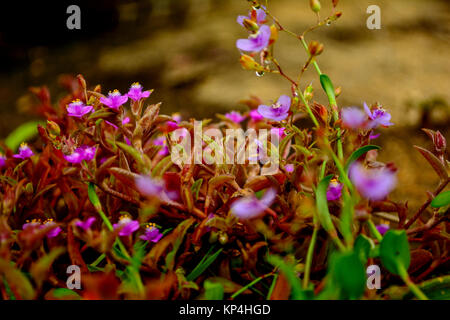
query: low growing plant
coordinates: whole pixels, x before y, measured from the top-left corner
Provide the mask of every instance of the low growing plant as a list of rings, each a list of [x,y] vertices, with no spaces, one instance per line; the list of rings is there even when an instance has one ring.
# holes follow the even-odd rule
[[[46,87],[32,89],[39,102],[35,107],[47,122],[23,125],[2,143],[0,162],[0,290],[3,299],[222,299],[354,299],[449,298],[448,253],[449,244],[448,225],[449,191],[444,191],[449,181],[446,141],[441,132],[424,129],[434,145],[431,150],[415,146],[437,173],[441,182],[416,211],[410,211],[407,202],[394,201],[388,197],[397,184],[397,167],[392,163],[382,163],[376,160],[380,147],[374,144],[379,128],[393,126],[389,112],[377,104],[343,108],[337,103],[340,90],[320,68],[317,59],[325,48],[320,42],[305,40],[311,31],[339,20],[338,0],[332,1],[330,14],[322,19],[320,1],[310,1],[318,23],[301,34],[290,31],[273,16],[268,5],[254,0],[247,16],[239,16],[238,21],[249,36],[237,41],[242,67],[260,76],[264,74],[278,76],[285,80],[287,91],[272,104],[254,97],[245,101],[248,111],[218,115],[219,122],[204,118],[200,123],[203,132],[213,129],[225,135],[227,128],[271,132],[270,141],[256,143],[257,154],[246,157],[242,163],[210,161],[224,152],[220,147],[228,137],[218,139],[195,133],[196,120],[160,114],[161,103],[150,104],[152,91],[135,82],[125,95],[116,90],[104,95],[100,85],[89,87],[81,75],[68,81],[69,93],[54,105]],[[295,38],[309,56],[294,78],[294,70],[284,71],[274,52],[280,32]],[[368,289],[366,269],[370,265],[381,266],[381,289]],[[179,146],[192,157],[196,157],[195,148],[200,148],[200,161],[173,162],[172,151]],[[310,67],[316,72],[321,88],[303,84],[302,75]],[[69,279],[68,266],[80,270],[81,286]],[[314,94],[322,89],[328,100],[328,106],[314,101]],[[31,139],[36,126],[39,137],[32,143],[18,143]],[[263,170],[275,163],[277,171],[268,173]],[[180,140],[189,141],[189,151]]]

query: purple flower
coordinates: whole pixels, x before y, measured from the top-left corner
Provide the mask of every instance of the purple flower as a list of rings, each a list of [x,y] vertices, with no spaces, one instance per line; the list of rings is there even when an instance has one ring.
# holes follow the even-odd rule
[[[257,111],[259,110],[253,109],[255,110],[251,110],[249,114],[252,120],[256,122],[263,120],[265,118]]]
[[[53,238],[57,236],[62,230],[58,225],[56,228],[52,229],[46,234],[47,238]],[[52,220],[54,219],[49,219],[44,222],[44,225],[51,226],[52,226],[57,224]]]
[[[90,161],[95,157],[96,147],[90,147],[86,145],[84,145],[80,147],[75,149],[73,153],[69,155],[64,155],[64,157],[68,162],[73,163],[80,163],[84,160],[86,161]]]
[[[341,197],[343,185],[336,180],[337,179],[332,179],[330,182],[326,195],[328,201],[332,201],[337,200]]]
[[[233,214],[239,218],[244,220],[249,219],[255,218],[259,216],[272,204],[275,199],[276,195],[276,191],[273,189],[268,189],[259,201],[255,196],[246,197],[236,200],[231,206],[231,210]]]
[[[286,136],[285,129],[286,128],[282,127],[280,128],[272,128],[271,130],[271,134],[274,134],[278,135],[279,138],[282,139]]]
[[[94,217],[90,217],[84,221],[85,222],[79,220],[75,222],[75,225],[80,228],[86,231],[91,228],[92,224],[96,221],[96,218]]]
[[[379,132],[378,134],[374,134],[374,132],[372,131],[369,136],[369,140],[372,140],[377,138],[380,136]]]
[[[23,159],[23,160],[28,158],[34,155],[33,151],[32,151],[26,143],[22,143],[19,148],[19,153],[12,156],[15,158]]]
[[[80,163],[83,161],[83,157],[78,147],[73,153],[69,155],[65,155],[63,156],[65,160],[71,163]]]
[[[291,103],[291,99],[290,97],[286,95],[281,95],[283,96],[280,96],[277,102],[271,106],[264,105],[260,105],[258,108],[258,112],[264,117],[275,121],[280,121],[286,119],[288,116]]]
[[[146,225],[146,229],[145,234],[140,236],[139,238],[143,240],[148,241],[155,243],[157,243],[163,236],[163,235],[155,225],[156,224],[150,223]]]
[[[128,215],[124,215],[120,217],[119,222],[113,225],[114,230],[120,228],[119,235],[120,236],[128,236],[132,234],[134,232],[139,229],[139,222],[135,220],[132,220]]]
[[[119,91],[118,90],[114,90],[114,91],[109,93],[107,98],[102,97],[100,98],[100,102],[105,105],[112,109],[116,110],[125,103],[126,103],[128,99],[128,95],[121,95]]]
[[[372,111],[369,108],[365,102],[364,104],[364,108],[371,121],[370,124],[370,128],[375,128],[379,126],[386,127],[393,125],[394,124],[390,122],[391,118],[391,114],[387,112],[387,111],[380,107],[379,107]]]
[[[142,91],[142,86],[137,82],[136,82],[132,84],[129,91],[126,95],[127,96],[131,99],[135,101],[137,101],[143,98],[145,98],[149,97],[153,90]]]
[[[125,136],[124,139],[127,144],[127,145],[131,146],[132,145],[130,139]]]
[[[6,162],[6,158],[7,159],[0,151],[0,167],[1,169],[4,165],[5,167]]]
[[[254,20],[256,19],[256,23],[259,25],[262,25],[265,21],[266,16],[266,12],[264,11],[265,7],[263,6],[261,6],[262,8],[254,10],[255,13],[253,15],[253,12],[251,10],[248,15],[249,16],[244,16],[242,15],[238,16],[237,21],[241,26],[244,26],[243,21],[245,20],[243,19]]]
[[[259,31],[255,34],[250,35],[248,39],[241,39],[237,40],[236,45],[238,49],[245,51],[257,52],[262,50],[268,46],[271,33],[270,26],[264,25],[260,27]]]
[[[138,190],[144,195],[149,196],[153,196],[160,197],[164,191],[164,186],[163,182],[159,180],[153,179],[149,176],[140,175],[140,176],[136,178],[135,182]]]
[[[45,225],[51,225],[49,226],[56,225],[56,223],[52,220],[54,219],[49,219],[44,222],[44,224],[43,225],[39,219],[32,219],[31,221],[27,221],[24,225],[23,223],[22,229],[25,230],[30,228],[41,229],[45,227]],[[46,238],[53,238],[57,236],[62,230],[58,225],[56,228],[54,228],[47,232],[46,236],[48,237]]]
[[[376,228],[381,235],[384,235],[390,228],[391,227],[387,224],[380,224],[376,226]]]
[[[25,224],[23,224],[22,229],[25,230],[29,228],[37,228],[42,226],[41,221],[38,219],[32,219],[31,221],[27,220]]]
[[[130,122],[130,118],[129,117],[125,117],[124,119],[123,117],[122,123],[121,121],[122,125],[126,125],[127,124]]]
[[[230,120],[235,123],[239,123],[243,121],[246,117],[242,115],[238,112],[234,111],[230,111],[232,112],[225,114],[225,117],[229,119]]]
[[[286,164],[285,166],[285,170],[290,173],[292,173],[294,170],[294,165],[292,164]]]
[[[166,138],[164,137],[158,137],[153,140],[153,144],[158,146],[162,146],[161,150],[157,153],[160,154],[158,155],[165,156],[169,154],[169,150],[167,145]]]
[[[93,107],[84,105],[84,103],[78,99],[77,99],[68,105],[66,109],[68,113],[68,116],[80,118],[84,116],[85,114],[90,113],[93,109]]]
[[[342,123],[347,127],[353,129],[363,129],[365,126],[367,120],[367,116],[363,111],[356,107],[346,107],[348,108],[343,108],[341,111],[341,115]]]
[[[179,128],[178,124],[176,123],[178,122],[172,121],[167,121],[166,124],[168,133],[169,132],[171,132]]]
[[[180,113],[177,112],[172,114],[172,119],[177,123],[179,123],[182,119]]]
[[[381,200],[385,198],[394,188],[396,184],[396,178],[395,173],[390,170],[385,168],[371,169],[365,169],[360,163],[355,163],[351,165],[349,172],[349,176],[353,183],[360,193],[361,195],[370,200]]]

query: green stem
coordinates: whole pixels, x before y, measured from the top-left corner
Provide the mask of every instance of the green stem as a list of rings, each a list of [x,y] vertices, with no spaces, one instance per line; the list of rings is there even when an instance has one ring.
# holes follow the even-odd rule
[[[114,230],[113,226],[104,212],[100,209],[98,212],[108,229],[108,230],[112,232]],[[120,239],[118,238],[117,237],[116,242],[117,244],[124,255],[125,257],[130,258],[130,257],[124,245]]]
[[[268,292],[268,293],[266,297],[267,300],[269,300],[272,294],[275,287],[278,276],[277,272],[276,274],[274,274],[273,280]]]
[[[429,300],[428,298],[420,289],[410,278],[406,270],[402,265],[399,266],[400,275],[405,283],[416,297],[421,300]]]
[[[382,236],[378,230],[377,231],[376,227],[371,219],[367,220],[367,223],[370,231],[380,243],[382,240]]]
[[[343,148],[341,138],[341,129],[337,127],[337,147],[338,155],[341,160],[343,159]],[[331,97],[329,97],[330,101],[330,104],[333,111],[333,116],[335,123],[339,118],[339,116],[337,110],[337,105],[335,99]],[[299,37],[299,38],[302,43],[304,48],[310,56],[311,57],[310,53],[309,52],[308,46],[303,36]],[[315,60],[312,62],[319,76],[322,74],[322,73],[316,61]]]
[[[91,265],[91,266],[95,267],[107,256],[104,253],[100,255]]]
[[[311,268],[313,255],[316,241],[317,237],[318,229],[315,224],[314,228],[310,243],[308,248],[306,260],[305,271],[303,282],[303,286],[305,290],[308,288],[309,281]]]
[[[318,129],[320,126],[310,107],[303,94],[301,91],[302,90],[297,90],[298,95],[299,93],[300,98],[304,104],[306,108],[308,113],[314,124]]]
[[[263,279],[264,279],[270,276],[273,276],[274,274],[275,273],[271,272],[267,274],[259,277],[254,280],[247,285],[243,287],[234,293],[231,297],[232,300],[242,293],[252,286],[254,285]]]
[[[352,184],[348,177],[347,173],[345,171],[340,159],[338,157],[333,151],[330,146],[329,150],[334,161],[339,172],[341,178],[344,184],[349,190],[353,195],[353,193],[354,189]],[[328,144],[329,145],[328,139],[326,139],[326,141]]]
[[[327,164],[327,160],[324,160],[322,164],[319,178],[319,181],[323,179],[325,175],[326,166]]]
[[[303,46],[307,52],[310,56],[311,57],[308,47],[308,46],[305,40],[304,41],[304,37],[301,37],[297,36],[300,40],[302,42]],[[312,63],[318,74],[320,76],[322,73],[316,61],[314,60]]]

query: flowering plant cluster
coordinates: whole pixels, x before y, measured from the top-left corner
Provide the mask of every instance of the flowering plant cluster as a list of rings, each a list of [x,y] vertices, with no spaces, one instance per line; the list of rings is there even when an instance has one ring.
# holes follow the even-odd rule
[[[397,186],[397,166],[376,161],[380,147],[372,143],[382,128],[392,127],[391,114],[379,104],[341,107],[337,101],[340,91],[320,69],[316,59],[325,48],[316,41],[306,42],[306,35],[312,30],[335,21],[341,16],[335,0],[331,1],[332,11],[324,20],[319,18],[320,4],[317,0],[309,2],[319,22],[299,36],[286,28],[270,13],[268,5],[254,0],[247,16],[239,16],[237,21],[250,35],[236,42],[243,68],[258,73],[279,75],[288,84],[286,93],[268,103],[255,97],[245,102],[248,110],[220,115],[217,123],[205,118],[201,123],[204,129],[241,129],[268,130],[277,137],[278,171],[264,174],[267,159],[259,154],[270,142],[258,144],[258,155],[241,163],[175,163],[171,157],[172,149],[179,139],[194,139],[194,119],[182,119],[179,114],[160,115],[161,103],[151,104],[151,91],[135,82],[124,95],[117,90],[104,94],[100,85],[89,87],[82,76],[66,80],[71,92],[54,105],[46,87],[31,89],[40,102],[34,107],[47,121],[37,126],[39,136],[36,142],[17,146],[2,142],[0,159],[0,290],[2,299],[238,299],[245,296],[256,299],[355,299],[448,298],[448,225],[449,191],[444,191],[449,181],[446,141],[439,131],[425,130],[434,144],[432,150],[416,147],[438,174],[440,183],[423,205],[412,213],[407,203],[392,201],[390,194]],[[295,37],[309,55],[296,80],[283,70],[273,53],[279,31]],[[310,66],[315,70],[329,105],[314,102],[313,85],[302,88],[302,75]],[[376,290],[368,287],[367,265],[381,266],[381,283]],[[71,264],[80,267],[81,287],[70,288],[66,271]],[[200,149],[214,149],[214,141],[202,136]]]

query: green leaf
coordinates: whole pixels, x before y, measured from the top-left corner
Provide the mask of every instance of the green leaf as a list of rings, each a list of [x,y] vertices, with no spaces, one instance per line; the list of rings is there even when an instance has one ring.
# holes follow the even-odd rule
[[[346,190],[344,191],[342,196],[343,198],[343,203],[342,212],[340,218],[340,230],[347,244],[351,245],[353,242],[353,234],[352,230],[354,211],[354,205],[352,199]]]
[[[101,211],[101,203],[95,190],[95,183],[94,185],[91,181],[88,186],[88,195],[89,199],[96,209],[100,208]]]
[[[144,164],[143,157],[142,159],[142,154],[137,151],[137,150],[125,143],[119,142],[118,141],[114,143],[121,149],[126,153],[130,155],[139,165],[139,166],[143,166]]]
[[[27,122],[17,127],[14,131],[9,134],[5,140],[5,144],[12,150],[16,151],[19,146],[22,142],[27,141],[36,136],[38,132],[37,127],[38,124],[44,125],[43,121],[30,121],[32,122]]]
[[[381,147],[374,145],[367,145],[358,149],[352,153],[348,159],[346,164],[345,166],[345,170],[347,173],[350,166],[350,165],[364,154],[371,150],[377,150],[381,148]]]
[[[219,283],[218,282],[214,283],[215,282],[206,281],[204,282],[205,294],[205,299],[208,300],[222,300],[224,296],[224,290],[223,286]]]
[[[11,261],[4,260],[0,258],[0,274],[3,274],[5,280],[8,284],[12,291],[18,294],[19,296],[14,298],[28,300],[34,299],[35,295],[35,291],[32,285],[27,277],[19,270],[14,267],[10,262]]]
[[[356,239],[354,245],[354,250],[359,256],[364,263],[366,262],[370,255],[371,250],[375,248],[374,244],[372,240],[366,236],[362,234],[360,234]]]
[[[389,272],[398,275],[402,275],[403,271],[408,269],[410,264],[411,259],[410,254],[410,250],[408,240],[405,230],[389,230],[384,236],[380,244],[380,257],[383,264]]]
[[[30,269],[31,274],[34,280],[40,289],[47,276],[53,262],[62,254],[67,250],[62,247],[57,247],[52,249],[49,254],[45,255],[38,260],[34,263],[32,265]]]
[[[198,198],[199,192],[202,185],[203,179],[201,178],[197,180],[196,180],[192,186],[191,189],[192,192],[195,196],[195,200],[199,199]]]
[[[65,288],[57,288],[51,290],[45,295],[46,299],[67,300],[81,300],[81,296],[76,292],[72,290]]]
[[[192,271],[186,278],[188,281],[192,281],[196,279],[199,276],[214,262],[221,252],[222,252],[223,248],[221,248],[213,254],[211,255],[207,258],[203,258],[200,262]]]
[[[305,300],[308,298],[303,290],[299,279],[295,271],[295,266],[291,264],[287,264],[281,257],[274,255],[270,255],[267,257],[267,261],[274,266],[280,269],[280,270],[284,275],[291,287],[292,291],[291,295],[292,299],[297,300]]]
[[[335,284],[340,290],[340,296],[344,299],[357,299],[361,297],[364,292],[366,285],[366,275],[363,263],[362,262],[359,253],[353,252],[335,253],[331,259],[331,277]]]
[[[161,177],[173,164],[172,160],[171,155],[169,155],[159,161],[152,171],[152,177]]]
[[[446,206],[450,204],[450,190],[448,190],[438,195],[433,199],[431,203],[431,207],[438,208]]]
[[[414,146],[415,149],[418,150],[429,163],[433,168],[438,175],[440,177],[441,181],[446,181],[444,180],[448,179],[448,174],[445,165],[441,162],[439,158],[437,157],[431,152],[430,151],[418,146]]]
[[[322,87],[327,95],[329,102],[331,106],[336,106],[336,102],[335,93],[334,87],[330,78],[325,74],[321,74],[320,76],[320,80]]]
[[[418,286],[429,299],[434,300],[450,300],[450,274],[443,277],[439,277],[422,282]],[[407,299],[411,299],[415,296],[411,291],[402,298]]]
[[[332,222],[328,207],[328,201],[326,195],[329,184],[333,176],[332,175],[328,175],[320,181],[317,187],[316,192],[316,204],[318,213],[318,217],[320,222],[322,226],[327,232],[336,233],[335,227]]]
[[[173,270],[175,263],[175,258],[179,247],[183,241],[185,235],[187,231],[194,222],[195,220],[192,218],[185,220],[179,224],[173,232],[173,236],[174,234],[176,236],[172,249],[166,256],[165,262],[169,270]]]

